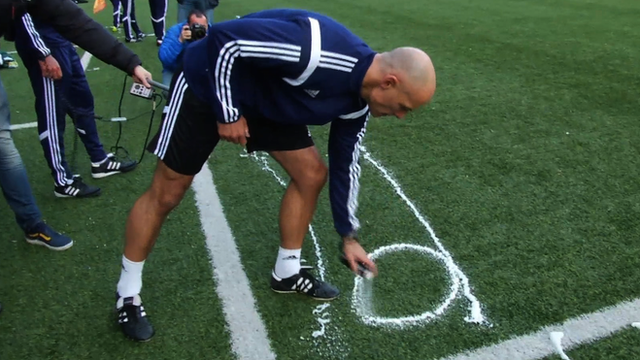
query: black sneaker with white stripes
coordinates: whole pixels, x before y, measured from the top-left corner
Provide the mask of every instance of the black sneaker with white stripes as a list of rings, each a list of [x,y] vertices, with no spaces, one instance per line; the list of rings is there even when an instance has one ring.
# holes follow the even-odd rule
[[[141,297],[137,295],[130,297],[123,298],[116,294],[117,298],[118,298],[116,306],[118,314],[118,322],[124,335],[133,340],[141,342],[149,341],[153,336],[155,332],[154,329],[149,321],[141,301]]]
[[[114,154],[108,154],[107,159],[103,162],[99,164],[92,163],[91,173],[93,178],[102,178],[110,176],[116,174],[125,173],[135,169],[137,165],[137,161],[116,161]]]
[[[332,300],[339,296],[340,292],[337,288],[330,284],[315,278],[308,270],[312,267],[303,266],[299,273],[288,278],[281,279],[272,271],[271,286],[272,290],[279,293],[300,293],[305,294],[317,300]]]
[[[54,196],[62,198],[69,198],[74,197],[79,198],[92,197],[100,195],[101,189],[97,187],[91,185],[85,184],[80,176],[74,176],[73,183],[68,185],[62,186],[56,186],[54,190]]]

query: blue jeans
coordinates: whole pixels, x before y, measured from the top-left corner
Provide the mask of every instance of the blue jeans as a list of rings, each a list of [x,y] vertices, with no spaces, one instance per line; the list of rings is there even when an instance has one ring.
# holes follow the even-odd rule
[[[182,4],[178,3],[178,18],[177,23],[187,22],[187,18],[189,13],[194,9],[198,9],[202,11],[206,16],[209,23],[213,23],[214,10],[213,8],[205,10],[201,0],[184,0]]]
[[[19,153],[15,146],[11,136],[10,123],[10,113],[8,100],[6,91],[0,78],[0,187],[6,200],[13,211],[18,225],[25,231],[27,231],[40,222],[42,217],[34,199],[25,168]]]
[[[165,85],[170,86],[172,78],[174,74],[175,73],[163,69],[162,76],[162,83]]]

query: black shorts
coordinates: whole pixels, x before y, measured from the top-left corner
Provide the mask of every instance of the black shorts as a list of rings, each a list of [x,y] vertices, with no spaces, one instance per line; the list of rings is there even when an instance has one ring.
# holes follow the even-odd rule
[[[197,98],[187,84],[181,71],[173,77],[169,97],[169,102],[163,113],[162,120],[159,131],[149,143],[147,150],[158,156],[172,170],[184,175],[194,175],[199,172],[220,140],[217,128],[217,120],[211,105]],[[249,129],[250,136],[247,140],[247,152],[262,151],[285,151],[302,149],[315,145],[306,125],[281,124],[262,117],[250,116],[246,118]]]

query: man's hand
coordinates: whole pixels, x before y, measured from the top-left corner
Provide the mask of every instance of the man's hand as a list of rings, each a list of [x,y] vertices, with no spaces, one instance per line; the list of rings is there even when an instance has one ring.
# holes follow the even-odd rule
[[[49,78],[54,80],[58,80],[62,78],[62,72],[58,62],[52,55],[48,55],[44,60],[39,60],[39,62],[43,78],[44,77]]]
[[[377,276],[378,272],[375,263],[370,259],[365,251],[359,243],[354,239],[346,236],[343,240],[343,249],[344,257],[347,261],[352,271],[357,274],[358,272],[358,262],[363,263],[367,269],[371,272],[373,276]]]
[[[147,79],[152,79],[152,75],[145,69],[141,66],[139,65],[134,68],[134,70],[132,76],[135,82],[143,84],[146,88],[151,88],[151,86],[148,82]]]
[[[218,132],[221,139],[237,144],[245,146],[247,142],[246,138],[250,136],[247,123],[245,118],[242,115],[237,122],[226,124],[218,123]]]
[[[184,43],[184,41],[192,39],[191,38],[191,31],[189,25],[184,25],[186,26],[183,26],[179,39],[180,43]]]

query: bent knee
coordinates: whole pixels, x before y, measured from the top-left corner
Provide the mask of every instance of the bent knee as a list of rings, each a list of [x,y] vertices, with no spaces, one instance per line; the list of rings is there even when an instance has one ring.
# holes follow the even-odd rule
[[[305,171],[301,172],[297,177],[292,180],[301,185],[315,188],[320,189],[326,184],[328,176],[328,170],[326,165],[322,161],[318,161],[307,165],[305,168]]]
[[[160,188],[156,187],[151,189],[152,196],[157,208],[163,213],[168,213],[178,206],[181,202],[184,196],[184,192],[179,192],[174,189],[166,188]]]
[[[167,174],[157,173],[156,174],[149,192],[157,206],[162,212],[168,213],[180,204],[187,190],[191,184],[193,178],[194,177],[176,174],[172,176],[167,176]]]

